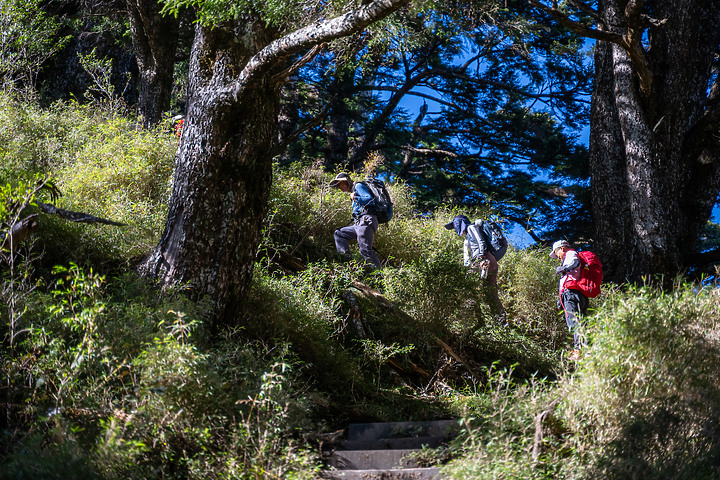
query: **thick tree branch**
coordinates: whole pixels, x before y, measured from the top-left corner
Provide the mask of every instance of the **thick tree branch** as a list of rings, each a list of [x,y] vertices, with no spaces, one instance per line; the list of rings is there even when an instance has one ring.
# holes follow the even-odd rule
[[[33,214],[14,223],[9,230],[9,235],[4,234],[0,234],[2,238],[2,242],[0,245],[0,251],[5,250],[9,250],[12,254],[16,251],[19,245],[28,237],[37,230],[39,226],[38,219],[38,214]]]
[[[284,83],[288,77],[299,71],[302,67],[308,63],[323,50],[325,44],[321,44],[315,46],[306,53],[306,54],[287,69],[272,77],[271,84],[277,84]]]
[[[390,98],[380,114],[372,120],[371,124],[366,128],[363,142],[360,147],[356,150],[349,162],[350,166],[365,158],[378,136],[381,130],[385,125],[392,114],[396,109],[402,99],[416,86],[429,77],[433,75],[433,70],[424,70],[414,77],[409,78],[405,82]]]
[[[579,22],[572,20],[565,14],[556,8],[547,6],[538,0],[528,0],[529,4],[545,12],[552,16],[561,24],[576,33],[584,37],[591,38],[596,40],[612,42],[622,46],[624,38],[619,34],[591,28]],[[578,3],[573,1],[573,4]]]
[[[17,249],[27,238],[38,230],[39,226],[39,214],[35,213],[22,219],[15,221],[8,230],[9,234],[5,233],[0,233],[0,251],[7,250],[14,254]],[[109,220],[80,212],[74,212],[57,208],[52,205],[37,201],[36,203],[42,212],[51,214],[55,214],[73,222],[90,223],[100,223],[118,226],[124,226],[125,224]]]
[[[379,151],[388,149],[392,149],[408,151],[424,156],[431,156],[444,155],[459,160],[474,160],[478,163],[482,161],[478,153],[459,153],[455,151],[439,148],[422,148],[406,145],[402,145],[383,143],[372,145],[368,151]],[[506,161],[501,158],[494,158],[492,162],[511,166],[528,165],[533,163],[529,160],[525,160],[518,156],[515,156]]]
[[[455,152],[438,148],[418,148],[410,146],[400,146],[399,149],[409,151],[415,153],[419,155],[427,156],[431,156],[440,155],[458,159],[463,158],[473,158],[478,155],[462,155]]]
[[[534,99],[543,100],[558,98],[562,96],[555,93],[533,93],[527,90],[528,89],[519,88],[515,85],[473,77],[461,72],[447,69],[436,69],[435,71],[438,76],[442,76],[446,78],[456,78],[473,84],[494,86],[512,93],[516,93],[525,97]],[[587,100],[577,99],[578,102],[591,103]]]
[[[242,95],[252,79],[262,75],[270,68],[274,67],[283,59],[319,44],[340,38],[360,31],[369,25],[388,16],[408,4],[412,0],[375,0],[370,3],[363,5],[359,8],[343,15],[329,20],[317,22],[297,30],[277,40],[273,41],[250,59],[228,92],[232,98],[237,99]]]
[[[650,25],[646,17],[641,15],[643,0],[632,0],[628,2],[625,11],[625,17],[627,24],[627,29],[624,36],[625,43],[620,45],[627,51],[636,70],[640,84],[640,89],[647,95],[651,92],[653,80],[653,75],[647,58],[647,54],[642,44],[642,38],[646,29]]]

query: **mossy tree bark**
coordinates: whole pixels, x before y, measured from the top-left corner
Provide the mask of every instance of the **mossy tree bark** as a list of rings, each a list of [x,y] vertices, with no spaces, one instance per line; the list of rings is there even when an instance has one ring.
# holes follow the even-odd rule
[[[199,294],[209,294],[216,304],[219,323],[235,324],[252,279],[253,267],[272,179],[272,153],[277,134],[280,86],[294,69],[287,67],[287,59],[304,52],[318,44],[355,33],[407,4],[410,0],[374,0],[342,16],[316,23],[282,36],[258,17],[250,13],[232,24],[208,26],[198,25],[192,50],[187,114],[178,151],[167,222],[161,239],[141,269],[146,275],[156,278],[164,285],[186,285]]]

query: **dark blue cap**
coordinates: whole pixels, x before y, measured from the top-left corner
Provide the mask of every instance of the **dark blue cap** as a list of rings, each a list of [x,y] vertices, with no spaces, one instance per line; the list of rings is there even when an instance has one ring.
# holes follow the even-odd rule
[[[462,234],[467,228],[467,226],[471,224],[470,220],[466,216],[462,215],[457,215],[459,216],[455,216],[451,222],[445,225],[445,228],[449,230],[454,229],[458,235],[462,235]]]

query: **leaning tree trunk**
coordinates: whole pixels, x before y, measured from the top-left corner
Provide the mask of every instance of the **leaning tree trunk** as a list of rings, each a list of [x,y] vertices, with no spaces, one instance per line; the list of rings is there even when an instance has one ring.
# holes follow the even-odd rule
[[[249,287],[272,177],[270,150],[276,132],[279,106],[277,89],[269,87],[262,78],[244,95],[232,102],[221,101],[212,93],[215,86],[227,83],[235,65],[246,64],[251,52],[243,49],[243,42],[233,42],[227,29],[197,27],[190,68],[189,103],[178,155],[166,228],[152,256],[146,263],[146,272],[166,284],[187,283],[191,289],[211,296],[218,308],[218,316],[230,322]],[[256,30],[263,30],[259,25],[254,25]]]
[[[683,269],[683,256],[692,252],[720,191],[720,146],[716,137],[720,126],[720,117],[717,79],[712,70],[720,40],[720,0],[667,0],[654,2],[652,11],[640,11],[643,2],[623,0],[602,0],[600,4],[600,31],[618,34],[627,44],[598,41],[595,57],[596,74],[592,108],[590,146],[592,177],[593,211],[597,230],[595,247],[604,259],[607,277],[614,280],[637,279],[644,274],[666,274],[670,278]],[[644,49],[642,42],[648,12],[656,22],[648,31],[649,45]]]
[[[153,126],[160,122],[162,118],[162,114],[170,108],[174,66],[177,47],[179,24],[177,18],[171,15],[164,16],[160,14],[161,4],[156,0],[126,0],[126,5],[129,17],[132,35],[133,49],[135,53],[140,77],[138,113],[141,118],[145,128]]]
[[[237,323],[240,308],[249,290],[272,178],[272,151],[277,134],[280,86],[297,67],[285,68],[287,59],[318,44],[354,33],[397,10],[410,0],[375,0],[345,14],[301,28],[282,37],[264,21],[248,12],[245,17],[231,25],[197,26],[191,55],[188,108],[178,152],[167,221],[161,240],[141,267],[144,274],[157,279],[164,285],[184,285],[199,295],[208,294],[216,305],[218,322],[230,325]]]

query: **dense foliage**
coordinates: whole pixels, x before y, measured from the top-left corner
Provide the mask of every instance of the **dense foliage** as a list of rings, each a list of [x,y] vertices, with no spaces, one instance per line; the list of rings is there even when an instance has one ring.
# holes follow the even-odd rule
[[[388,263],[383,270],[367,274],[357,262],[336,263],[331,232],[349,220],[347,195],[327,187],[332,176],[316,164],[277,168],[248,310],[238,329],[220,331],[214,326],[212,305],[203,298],[188,298],[182,288],[161,291],[132,272],[133,257],[149,249],[160,230],[176,139],[169,130],[138,131],[131,120],[70,104],[44,110],[3,96],[0,111],[6,133],[2,175],[3,232],[11,220],[35,211],[31,199],[51,200],[45,189],[37,190],[37,173],[43,173],[62,187],[57,206],[121,220],[128,226],[70,225],[65,220],[41,213],[41,227],[14,256],[3,250],[1,302],[2,312],[0,478],[81,478],[315,478],[321,465],[316,434],[336,430],[355,420],[405,420],[450,417],[461,420],[465,432],[450,448],[430,454],[450,478],[715,478],[717,474],[717,403],[720,397],[714,377],[717,349],[718,290],[702,290],[681,283],[665,294],[651,287],[606,286],[604,295],[595,301],[585,333],[591,342],[577,365],[564,360],[570,339],[555,304],[554,265],[544,249],[511,250],[500,263],[500,286],[510,325],[502,327],[488,314],[483,282],[460,266],[460,239],[441,226],[458,211],[441,209],[419,216],[407,185],[392,184],[397,217],[379,232],[376,246]],[[348,313],[347,295],[359,282],[377,290],[393,308],[365,306],[366,337],[360,336]],[[536,415],[553,404],[542,456],[532,459]],[[464,363],[456,361],[435,339],[442,339]],[[472,217],[493,212],[464,211]]]

